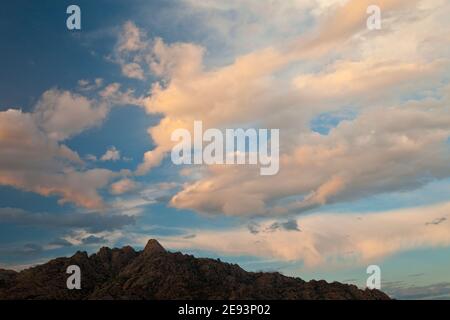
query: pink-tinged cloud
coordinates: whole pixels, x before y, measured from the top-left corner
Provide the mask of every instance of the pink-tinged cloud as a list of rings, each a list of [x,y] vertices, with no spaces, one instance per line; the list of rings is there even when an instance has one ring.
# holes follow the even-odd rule
[[[220,254],[233,255],[247,255],[265,258],[272,258],[287,261],[302,261],[307,268],[337,268],[345,266],[379,264],[386,258],[398,253],[420,248],[450,247],[450,202],[437,205],[389,211],[384,212],[339,214],[327,213],[318,214],[302,217],[295,219],[300,230],[294,230],[286,228],[273,228],[274,221],[266,221],[261,223],[250,232],[246,227],[224,230],[188,230],[194,236],[187,238],[180,238],[168,237],[162,240],[163,244],[172,249],[196,249],[212,251]],[[435,221],[439,223],[429,223]]]
[[[277,215],[303,211],[329,203],[360,198],[372,194],[417,187],[428,181],[448,177],[449,154],[446,142],[449,135],[449,113],[445,74],[449,69],[449,58],[446,50],[440,48],[441,37],[434,38],[436,25],[445,25],[441,12],[450,12],[450,6],[428,1],[382,0],[378,3],[383,13],[383,34],[370,32],[366,29],[367,7],[371,1],[354,1],[335,2],[317,16],[317,25],[303,34],[236,57],[232,63],[213,68],[204,65],[204,47],[190,43],[167,44],[160,39],[149,41],[140,59],[161,80],[153,83],[150,94],[144,101],[147,112],[164,115],[161,123],[147,130],[156,146],[145,154],[137,173],[143,175],[159,165],[173,146],[170,134],[177,128],[192,129],[193,120],[202,120],[205,127],[225,128],[254,126],[281,129],[280,173],[273,177],[260,177],[256,168],[229,166],[209,166],[201,169],[202,174],[187,182],[182,190],[172,198],[171,205],[178,208],[195,210],[207,214],[221,213],[229,215]],[[340,110],[352,105],[356,115],[355,119],[343,121],[326,136],[312,131],[309,124],[317,115]],[[404,96],[414,96],[421,91],[425,98],[405,102]],[[431,56],[423,46],[425,40],[436,48]],[[392,50],[403,38],[406,44],[397,52]],[[408,37],[412,27],[417,37]],[[376,46],[368,46],[368,37]]]

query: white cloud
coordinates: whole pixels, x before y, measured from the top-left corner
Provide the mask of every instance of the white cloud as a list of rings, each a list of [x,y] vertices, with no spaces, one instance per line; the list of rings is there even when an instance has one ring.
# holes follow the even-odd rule
[[[140,65],[144,62],[142,57],[147,53],[148,45],[145,34],[132,22],[128,20],[124,25],[121,31],[115,50],[113,61],[119,64],[123,75],[127,77],[141,80],[145,80],[145,73],[143,67]]]
[[[56,89],[52,89],[45,92],[37,104],[33,113],[36,123],[47,133],[49,137],[58,141],[65,140],[70,137],[81,132],[86,129],[100,123],[104,120],[108,112],[108,107],[106,103],[98,103],[83,96],[74,94],[68,91],[61,91]]]
[[[124,24],[122,31],[119,37],[119,40],[117,46],[117,50],[120,52],[131,52],[138,51],[145,48],[146,44],[143,38],[144,36],[141,30],[138,29],[136,25],[133,22],[129,21]]]
[[[173,194],[179,185],[175,183],[161,183],[146,186],[141,184],[134,183],[135,184],[134,192],[115,198],[110,204],[112,208],[124,214],[133,216],[140,215],[145,211],[145,207],[160,202],[167,202]],[[117,187],[128,187],[128,182],[119,183],[120,183]]]
[[[120,151],[118,150],[113,146],[111,147],[110,147],[100,159],[102,161],[117,161],[121,159]]]
[[[99,96],[106,102],[113,105],[127,105],[142,106],[143,104],[142,97],[137,97],[133,94],[136,92],[132,89],[128,89],[125,91],[120,90],[122,85],[116,82],[108,85],[102,90],[99,92]]]
[[[92,81],[92,82],[89,80],[82,79],[78,81],[78,84],[79,90],[84,91],[90,91],[98,89],[101,87],[102,87],[104,80],[101,78],[97,78]]]
[[[137,189],[139,185],[134,181],[126,178],[113,183],[110,187],[110,192],[115,195],[119,195],[121,194],[128,193]]]
[[[97,161],[97,157],[95,155],[91,154],[87,154],[85,157],[86,160],[94,162]]]
[[[128,63],[122,65],[122,74],[130,78],[136,78],[134,79],[144,80],[144,72],[142,68],[139,64],[135,63]]]

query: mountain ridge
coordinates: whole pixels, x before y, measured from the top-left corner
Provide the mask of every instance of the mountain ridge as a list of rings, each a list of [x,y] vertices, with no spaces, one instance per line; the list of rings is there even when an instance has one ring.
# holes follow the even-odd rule
[[[307,282],[299,278],[288,277],[276,272],[247,272],[236,264],[231,264],[208,258],[198,258],[178,252],[173,253],[165,250],[157,240],[150,239],[143,251],[135,251],[132,247],[114,248],[103,247],[96,253],[89,256],[86,252],[79,251],[69,258],[57,258],[40,265],[18,272],[0,269],[0,300],[27,299],[45,300],[49,299],[66,300],[185,300],[205,299],[210,300],[249,300],[260,299],[264,300],[291,299],[341,299],[388,300],[389,296],[378,290],[360,289],[353,285],[343,284],[337,282],[329,283],[323,280]],[[68,265],[78,265],[81,271],[81,290],[69,290],[66,286],[67,278],[71,275],[66,272]]]

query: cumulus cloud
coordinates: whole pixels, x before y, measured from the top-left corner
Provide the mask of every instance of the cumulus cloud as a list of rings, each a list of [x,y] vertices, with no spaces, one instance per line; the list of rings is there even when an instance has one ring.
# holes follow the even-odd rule
[[[113,177],[118,176],[114,172],[103,169],[96,169],[84,170],[80,169],[83,163],[78,154],[59,142],[54,137],[63,137],[80,129],[74,127],[66,129],[57,119],[58,111],[46,118],[43,123],[37,120],[41,116],[35,117],[35,113],[24,113],[18,110],[9,109],[0,113],[0,148],[2,155],[0,159],[0,184],[11,186],[24,190],[34,192],[45,196],[56,195],[60,197],[59,203],[71,202],[87,208],[99,208],[103,206],[103,202],[97,190],[106,186]]]
[[[110,192],[115,195],[118,195],[130,192],[135,190],[138,188],[138,184],[134,181],[130,179],[123,179],[111,184],[110,188]]]
[[[304,134],[300,145],[290,153],[285,153],[280,160],[280,174],[269,177],[259,177],[257,170],[245,167],[211,167],[205,177],[192,183],[187,183],[182,191],[172,199],[172,204],[179,208],[189,208],[208,213],[220,212],[231,215],[252,214],[279,214],[304,211],[327,203],[358,198],[371,194],[414,188],[434,179],[447,177],[449,172],[448,167],[450,156],[446,142],[450,134],[450,111],[446,102],[427,101],[419,104],[409,104],[400,108],[379,108],[365,112],[352,121],[344,121],[326,136],[315,133]],[[281,201],[297,195],[298,199],[294,201]]]
[[[98,99],[91,99],[73,92],[56,89],[51,89],[43,93],[31,112],[25,112],[15,109],[9,109],[0,113],[0,185],[8,185],[22,190],[34,192],[44,196],[56,195],[60,198],[59,202],[63,204],[68,202],[91,209],[98,209],[104,207],[104,203],[97,191],[108,185],[111,180],[122,174],[103,169],[94,169],[86,170],[84,162],[77,153],[65,145],[65,141],[86,130],[101,124],[113,106],[128,104],[141,105],[140,99],[134,96],[134,90],[120,91],[120,84],[114,83],[107,86],[100,91]],[[103,83],[103,79],[96,79],[92,82],[85,80],[80,81],[78,85],[87,90],[101,89]],[[110,148],[101,160],[117,160],[121,157],[118,150]],[[87,159],[95,162],[96,157],[88,154]]]
[[[118,150],[113,146],[111,146],[105,153],[100,159],[102,161],[117,161],[121,159],[120,151]]]
[[[200,176],[185,184],[183,190],[173,197],[171,203],[175,207],[209,213],[224,213],[230,215],[273,215],[299,212],[337,201],[346,201],[376,193],[414,188],[434,179],[448,177],[449,152],[446,143],[449,133],[449,114],[445,75],[449,65],[448,53],[438,46],[441,37],[433,38],[434,29],[442,22],[442,13],[450,11],[450,6],[440,2],[388,0],[378,2],[385,16],[383,33],[369,33],[366,28],[367,10],[370,1],[334,1],[328,6],[321,3],[319,12],[314,12],[316,28],[300,36],[237,56],[232,63],[213,68],[204,64],[205,48],[193,43],[165,43],[162,39],[149,40],[144,59],[151,71],[162,79],[152,85],[150,96],[145,99],[146,112],[164,115],[158,125],[148,130],[156,147],[146,153],[136,173],[143,174],[160,165],[173,146],[170,135],[175,129],[184,128],[192,131],[193,120],[202,120],[205,126],[218,128],[255,126],[281,129],[280,173],[272,177],[260,177],[253,168],[230,166],[207,166]],[[311,131],[310,122],[319,114],[338,111],[351,105],[356,115],[354,119],[344,120],[326,136]],[[224,6],[204,5],[208,10],[226,10],[239,4],[233,2]],[[423,45],[423,41],[436,44],[432,57]],[[405,103],[405,96],[413,96],[422,91],[424,97]],[[398,53],[391,49],[406,38],[408,45],[402,46]],[[368,37],[380,46],[368,47]],[[409,37],[412,28],[417,31],[417,37]],[[316,0],[310,8],[318,8]]]
[[[106,103],[97,103],[82,96],[66,91],[61,91],[56,89],[52,89],[44,93],[37,104],[33,114],[37,124],[49,137],[58,141],[65,140],[70,137],[81,132],[87,128],[91,127],[100,123],[106,116],[108,112],[108,107]]]

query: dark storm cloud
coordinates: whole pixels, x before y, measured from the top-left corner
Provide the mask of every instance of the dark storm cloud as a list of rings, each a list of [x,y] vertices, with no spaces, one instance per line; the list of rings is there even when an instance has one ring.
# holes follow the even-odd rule
[[[279,230],[293,231],[297,231],[299,232],[301,231],[296,220],[288,220],[290,221],[282,222],[275,222],[270,225],[263,230],[261,230],[261,228],[259,224],[255,222],[250,222],[247,226],[248,229],[250,233],[254,234],[258,234],[260,232],[273,232]]]
[[[260,228],[259,224],[258,224],[254,222],[250,222],[247,226],[248,229],[250,233],[255,234],[259,233],[259,228]]]
[[[281,229],[288,231],[300,231],[296,220],[290,220],[286,222],[276,222],[274,223],[265,230],[269,232],[275,231]]]
[[[84,245],[95,244],[103,243],[107,241],[106,239],[102,237],[99,237],[92,235],[82,239],[82,242]]]
[[[282,228],[289,231],[301,231],[296,220],[292,220],[282,223],[281,224]]]

